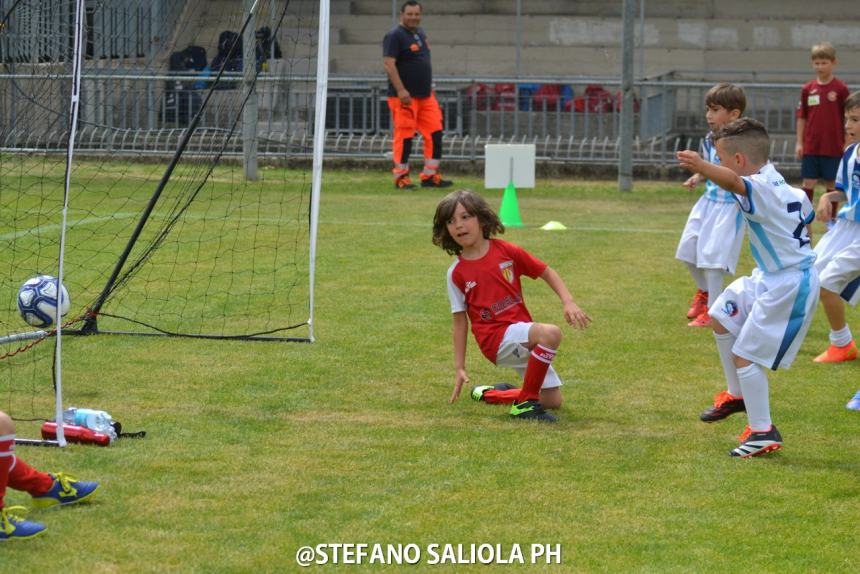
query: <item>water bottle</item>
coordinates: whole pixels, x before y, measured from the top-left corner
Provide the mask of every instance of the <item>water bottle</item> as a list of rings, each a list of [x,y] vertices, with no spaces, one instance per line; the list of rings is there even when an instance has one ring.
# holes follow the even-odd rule
[[[87,428],[96,432],[107,435],[111,438],[111,442],[117,438],[116,432],[112,423],[112,417],[104,411],[82,408],[70,407],[63,412],[63,420],[65,424],[75,425]]]

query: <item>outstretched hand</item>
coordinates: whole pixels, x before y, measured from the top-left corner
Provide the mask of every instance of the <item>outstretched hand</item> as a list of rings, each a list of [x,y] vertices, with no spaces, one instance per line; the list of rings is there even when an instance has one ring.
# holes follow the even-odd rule
[[[567,323],[571,326],[582,329],[585,329],[592,320],[590,316],[586,313],[574,302],[570,302],[564,305],[564,316]]]
[[[698,173],[704,162],[702,158],[697,152],[690,150],[678,151],[676,156],[682,168]]]

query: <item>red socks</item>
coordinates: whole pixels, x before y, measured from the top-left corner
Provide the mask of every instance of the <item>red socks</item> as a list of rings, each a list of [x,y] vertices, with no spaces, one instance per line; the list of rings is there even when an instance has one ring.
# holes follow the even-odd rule
[[[13,467],[9,470],[8,479],[8,486],[14,489],[27,492],[33,496],[38,496],[47,493],[53,486],[53,478],[47,473],[37,471],[30,466],[18,457],[15,457]]]
[[[547,372],[556,354],[556,350],[546,348],[538,344],[532,350],[528,361],[524,379],[523,386],[516,399],[516,403],[521,403],[528,400],[539,400],[540,394],[540,390]]]
[[[490,389],[483,393],[481,400],[489,404],[513,404],[516,400],[522,390],[519,388],[512,388],[514,389],[502,390]]]
[[[14,439],[15,435],[4,435],[0,437],[0,508],[4,508],[4,498],[9,475],[10,468],[14,460]]]

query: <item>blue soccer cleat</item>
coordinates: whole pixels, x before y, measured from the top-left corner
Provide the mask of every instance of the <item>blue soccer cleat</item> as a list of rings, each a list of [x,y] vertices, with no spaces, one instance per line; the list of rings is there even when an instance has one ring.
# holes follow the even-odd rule
[[[51,475],[54,479],[54,483],[49,491],[43,495],[31,497],[33,506],[42,508],[57,505],[68,505],[87,502],[93,498],[99,487],[99,483],[95,482],[88,482],[80,481],[71,475],[60,472]]]
[[[46,527],[41,524],[25,520],[23,518],[26,514],[26,508],[19,506],[0,508],[0,542],[15,540],[24,540],[33,538],[42,534],[46,531]]]
[[[860,411],[860,390],[858,390],[850,401],[846,405],[847,409],[856,411]]]

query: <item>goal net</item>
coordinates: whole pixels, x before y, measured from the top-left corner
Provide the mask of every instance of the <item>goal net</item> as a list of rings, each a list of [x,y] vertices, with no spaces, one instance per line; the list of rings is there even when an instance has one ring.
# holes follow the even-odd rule
[[[0,0],[0,269],[0,408],[16,415],[52,416],[56,363],[53,327],[38,332],[22,320],[16,302],[21,283],[37,274],[58,275],[64,218],[63,283],[70,295],[71,308],[61,321],[63,346],[75,345],[73,334],[124,334],[307,341],[313,340],[313,266],[321,157],[314,152],[316,114],[324,113],[325,67],[317,53],[327,54],[327,0]],[[82,41],[76,42],[76,12],[78,3],[84,5]],[[75,45],[80,46],[80,91],[74,89]],[[70,122],[77,106],[77,124]]]

